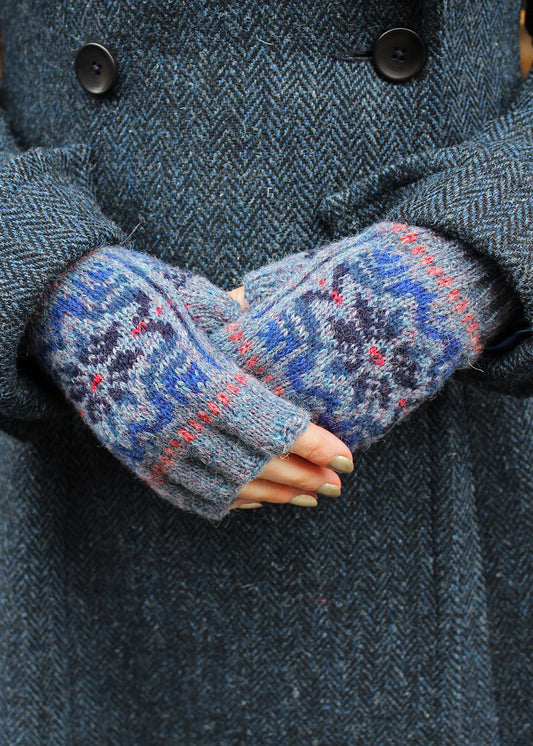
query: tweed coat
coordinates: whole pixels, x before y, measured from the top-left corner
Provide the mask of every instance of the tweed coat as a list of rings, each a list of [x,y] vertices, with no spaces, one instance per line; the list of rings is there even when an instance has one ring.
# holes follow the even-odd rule
[[[387,217],[429,227],[496,261],[522,304],[525,322],[533,320],[533,76],[522,79],[517,42],[521,0],[457,0],[226,2],[207,0],[1,0],[0,13],[3,43],[0,154],[0,599],[0,744],[154,744],[220,746],[436,744],[513,745],[533,743],[533,338],[519,334],[483,355],[475,369],[457,371],[440,392],[371,447],[354,453],[355,472],[343,478],[343,495],[312,510],[273,504],[256,511],[234,511],[217,526],[161,500],[104,449],[40,369],[22,355],[25,323],[48,284],[78,257],[98,245],[123,244],[204,275],[225,289],[240,285],[243,273],[268,261],[353,233]],[[376,71],[370,53],[379,34],[396,26],[413,29],[424,39],[428,57],[420,73],[400,84],[385,79]],[[73,69],[74,55],[88,41],[104,44],[118,61],[118,81],[105,96],[92,95],[80,86]]]

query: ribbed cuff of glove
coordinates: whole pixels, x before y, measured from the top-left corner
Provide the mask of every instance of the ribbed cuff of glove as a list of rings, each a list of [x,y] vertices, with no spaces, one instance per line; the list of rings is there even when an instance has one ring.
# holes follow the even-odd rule
[[[496,266],[426,229],[387,222],[372,226],[359,235],[331,243],[314,252],[304,252],[244,275],[245,294],[252,309],[212,332],[209,338],[226,355],[279,394],[311,411],[312,421],[340,437],[353,450],[382,437],[392,425],[437,392],[454,370],[473,364],[490,338],[516,313],[516,302]]]
[[[285,453],[310,422],[310,413],[272,393],[270,389],[223,356],[177,296],[176,283],[185,293],[186,275],[155,258],[120,246],[103,247],[83,256],[51,286],[43,298],[29,330],[30,354],[34,354],[104,445],[131,470],[161,496],[185,510],[218,520],[228,512],[242,486],[259,474],[271,457]],[[197,301],[194,312],[208,307],[203,320],[209,328],[210,318],[233,318],[240,313],[238,303],[211,284],[210,294]],[[197,288],[193,281],[188,291],[193,299]]]

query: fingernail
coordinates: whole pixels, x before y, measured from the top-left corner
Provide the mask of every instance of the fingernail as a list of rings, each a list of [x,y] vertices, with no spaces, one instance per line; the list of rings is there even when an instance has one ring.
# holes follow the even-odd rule
[[[290,500],[290,504],[293,504],[298,506],[307,507],[317,507],[317,500],[313,497],[309,495],[303,494],[294,497]]]
[[[338,486],[330,483],[326,483],[317,489],[317,493],[322,494],[327,496],[336,497],[340,496],[341,492],[341,488]]]
[[[337,471],[345,473],[349,473],[353,471],[354,467],[353,461],[343,456],[337,456],[327,465]]]
[[[263,504],[260,502],[252,502],[250,503],[244,503],[239,506],[235,509],[239,509],[258,508],[263,507]]]

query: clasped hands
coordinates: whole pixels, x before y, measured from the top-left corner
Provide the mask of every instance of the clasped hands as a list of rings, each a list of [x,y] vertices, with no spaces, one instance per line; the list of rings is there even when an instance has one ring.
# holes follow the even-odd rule
[[[333,461],[339,471],[348,472],[353,470],[352,456],[348,447],[338,438],[327,430],[311,422],[306,430],[298,437],[287,455],[272,458],[263,469],[259,477],[248,482],[241,489],[231,510],[244,507],[259,507],[262,502],[291,503],[307,507],[316,507],[317,493],[333,497],[340,495],[341,481],[337,473],[327,466]],[[244,285],[226,292],[229,296],[238,301],[242,312],[246,313],[249,309],[245,296]]]

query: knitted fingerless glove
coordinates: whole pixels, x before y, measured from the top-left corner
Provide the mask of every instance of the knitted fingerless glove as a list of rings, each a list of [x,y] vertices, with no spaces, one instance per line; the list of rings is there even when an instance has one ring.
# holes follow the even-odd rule
[[[356,237],[345,238],[314,252],[302,252],[249,273],[243,279],[250,310],[232,322],[227,322],[210,333],[210,339],[218,349],[281,396],[311,411],[312,421],[332,432],[354,450],[381,437],[399,420],[436,393],[455,369],[475,363],[485,344],[509,318],[518,313],[516,302],[495,266],[429,230],[386,222],[374,225]]]
[[[29,353],[35,355],[102,443],[132,471],[162,497],[184,509],[215,520],[227,514],[241,487],[259,474],[271,457],[284,453],[309,424],[310,414],[295,404],[276,395],[213,347],[204,331],[185,307],[175,287],[180,286],[182,298],[188,276],[193,297],[201,285],[206,291],[191,311],[203,313],[202,320],[208,329],[213,319],[226,320],[240,317],[239,304],[209,282],[175,269],[153,257],[118,246],[103,247],[83,256],[48,289],[29,327]]]

